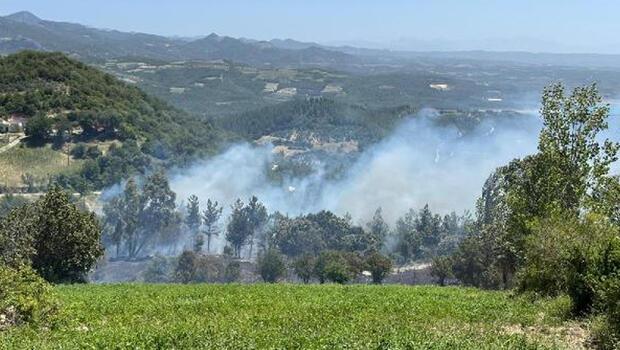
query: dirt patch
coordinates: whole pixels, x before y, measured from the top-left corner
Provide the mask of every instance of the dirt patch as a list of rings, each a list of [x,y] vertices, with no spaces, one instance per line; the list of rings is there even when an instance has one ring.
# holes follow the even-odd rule
[[[567,349],[591,349],[590,338],[590,334],[587,328],[582,324],[576,322],[572,322],[564,325],[556,327],[548,326],[533,326],[511,325],[503,327],[502,330],[505,334],[511,335],[515,334],[524,335],[530,340],[539,342],[542,341],[550,345],[562,345]]]

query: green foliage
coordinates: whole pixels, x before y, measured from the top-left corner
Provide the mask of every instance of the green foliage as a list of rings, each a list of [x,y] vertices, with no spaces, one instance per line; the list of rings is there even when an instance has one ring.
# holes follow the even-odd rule
[[[458,215],[454,212],[443,217],[432,212],[427,204],[421,210],[417,211],[411,209],[396,222],[396,228],[395,233],[397,242],[395,250],[400,256],[403,263],[418,259],[429,259],[439,255],[448,255],[455,251],[458,245],[465,235],[467,229],[471,224],[470,219],[467,213],[461,216]]]
[[[85,282],[86,275],[104,253],[100,241],[101,231],[99,223],[94,213],[85,213],[79,210],[71,201],[68,194],[55,186],[43,197],[34,203],[13,210],[5,217],[0,220],[0,257],[2,263],[14,267],[22,265],[31,265],[42,277],[51,282]]]
[[[85,165],[83,172],[79,176],[63,177],[58,181],[65,187],[80,190],[100,189],[145,169],[145,159],[136,162],[136,158],[154,158],[164,161],[166,165],[184,164],[191,159],[213,153],[215,147],[221,136],[209,123],[175,109],[156,99],[148,96],[138,89],[128,85],[107,74],[71,59],[61,53],[42,53],[26,51],[0,59],[0,89],[4,92],[0,98],[0,114],[16,114],[28,117],[26,132],[37,142],[48,141],[51,129],[58,129],[60,139],[71,138],[81,142],[111,139],[137,144],[141,147],[131,146],[125,150],[103,156],[94,148],[87,150],[87,156],[93,159]],[[80,128],[81,134],[75,137],[69,131]]]
[[[101,227],[94,213],[83,213],[71,202],[68,194],[54,186],[41,200],[36,202],[35,220],[37,229],[34,233],[34,248],[36,253],[32,258],[32,266],[42,277],[51,282],[84,282],[87,274],[103,254],[103,248],[100,242],[101,232]]]
[[[613,344],[618,345],[620,320],[620,228],[610,224],[606,218],[595,214],[589,214],[583,219],[564,216],[553,217],[542,221],[533,226],[533,234],[528,238],[526,258],[526,263],[519,275],[519,286],[521,290],[532,291],[548,295],[568,294],[572,302],[572,312],[577,315],[584,315],[592,313],[599,314],[595,335],[606,348],[613,348]]]
[[[338,251],[324,251],[317,257],[314,269],[315,276],[319,279],[321,284],[326,281],[330,281],[335,283],[344,284],[357,276],[363,269],[363,263],[358,255],[354,253]]]
[[[0,265],[6,265],[10,267],[16,268],[23,265],[29,265],[33,256],[37,253],[34,245],[36,228],[36,220],[32,220],[38,214],[35,205],[27,204],[13,209],[5,216],[0,218]]]
[[[245,349],[249,348],[266,349],[333,349],[348,348],[355,349],[408,348],[457,349],[546,349],[569,348],[573,343],[566,343],[562,332],[553,331],[564,326],[556,314],[558,304],[564,304],[564,299],[534,301],[499,292],[490,292],[464,288],[441,288],[428,286],[298,285],[283,284],[227,285],[162,285],[119,284],[111,285],[60,286],[56,290],[67,309],[62,324],[46,332],[25,328],[16,329],[0,336],[0,348],[19,349],[88,348]]]
[[[453,263],[451,257],[441,256],[433,259],[431,265],[431,276],[436,277],[440,286],[445,286],[445,282],[447,278],[451,278],[453,275]]]
[[[200,213],[199,201],[198,196],[192,195],[188,198],[188,202],[186,206],[186,212],[185,223],[189,229],[191,234],[195,235],[198,234],[200,227],[202,223],[202,219]]]
[[[231,243],[235,257],[239,258],[241,255],[241,248],[244,246],[251,234],[248,214],[244,204],[240,199],[237,199],[231,207],[232,210],[227,227],[226,240]]]
[[[145,282],[150,283],[165,283],[172,282],[172,278],[174,271],[174,263],[173,259],[167,258],[158,254],[159,255],[155,255],[148,265],[142,276]]]
[[[459,246],[459,249],[452,255],[453,269],[455,277],[462,283],[467,286],[472,286],[493,289],[498,289],[502,287],[501,274],[497,266],[493,264],[495,257],[493,250],[491,248],[491,242],[488,236],[484,235],[471,235],[463,240]]]
[[[1,332],[12,326],[17,326],[28,323],[33,323],[39,325],[44,325],[52,320],[58,309],[57,301],[52,292],[52,288],[28,266],[21,266],[18,268],[12,268],[0,263],[0,332]]]
[[[228,262],[225,268],[225,269],[223,277],[223,281],[227,283],[235,282],[239,280],[241,273],[241,267],[239,262],[234,260]]]
[[[277,282],[280,278],[284,276],[286,272],[286,265],[284,260],[281,254],[277,250],[273,249],[269,249],[259,256],[257,262],[257,268],[258,272],[261,276],[264,281],[269,283],[273,283]]]
[[[485,183],[482,196],[478,203],[475,232],[462,248],[478,258],[468,258],[462,253],[455,263],[461,277],[476,285],[498,285],[496,276],[500,276],[499,286],[509,287],[516,270],[523,268],[527,287],[542,292],[557,291],[558,282],[553,275],[560,266],[548,264],[553,260],[557,262],[563,251],[557,251],[564,238],[555,234],[555,228],[545,227],[550,233],[549,237],[539,237],[529,240],[537,224],[553,217],[575,218],[584,212],[597,211],[613,221],[617,206],[614,201],[616,197],[615,179],[608,177],[609,165],[617,159],[618,144],[605,139],[601,144],[600,135],[607,127],[609,107],[602,104],[602,99],[595,86],[576,88],[571,95],[567,96],[562,85],[553,85],[544,90],[542,101],[543,126],[539,138],[538,153],[520,160],[514,160],[509,164],[496,170]],[[486,277],[478,281],[472,281],[474,274]],[[559,226],[559,231],[566,231],[565,226]],[[462,268],[457,265],[470,262]],[[468,271],[467,276],[462,275],[462,271]]]
[[[25,128],[25,134],[31,138],[35,142],[42,142],[47,141],[50,135],[52,128],[54,124],[53,120],[44,115],[39,115],[29,119]]]
[[[293,268],[298,277],[306,284],[311,280],[314,274],[314,269],[316,262],[314,256],[307,254],[294,260],[293,264]]]
[[[371,272],[373,283],[377,284],[381,284],[384,279],[388,276],[392,269],[392,261],[388,258],[375,251],[365,257],[365,269]]]
[[[23,206],[29,203],[29,200],[24,196],[9,194],[0,197],[0,219],[7,215],[12,209]]]
[[[367,223],[367,230],[374,243],[372,244],[374,249],[380,250],[381,249],[386,238],[389,235],[390,231],[389,225],[384,221],[381,208],[377,208],[370,222]]]
[[[196,270],[198,257],[196,253],[192,251],[185,251],[179,256],[178,260],[174,275],[174,281],[181,283],[189,283],[194,281],[195,279]]]
[[[353,225],[347,217],[340,217],[329,211],[320,211],[320,212],[292,218],[282,216],[277,219],[270,235],[273,244],[279,248],[283,254],[293,257],[305,254],[316,255],[325,250],[335,250],[351,252],[363,252],[373,249],[379,245],[376,238],[358,226]]]
[[[237,258],[241,257],[241,249],[248,243],[250,244],[249,257],[252,258],[252,250],[256,234],[263,228],[267,221],[268,216],[266,209],[256,196],[252,196],[246,206],[239,198],[232,206],[232,211],[227,228],[226,238],[231,244],[234,250],[235,255]]]
[[[105,232],[106,240],[116,246],[116,252],[119,257],[123,247],[127,258],[134,259],[140,256],[152,243],[177,240],[181,223],[181,219],[176,207],[176,195],[170,188],[168,180],[164,172],[160,170],[148,177],[140,190],[134,180],[130,179],[127,183],[123,192],[104,205],[105,221]]]
[[[211,252],[210,251],[211,241],[213,236],[218,236],[220,232],[220,227],[219,229],[218,223],[222,215],[223,207],[219,206],[218,201],[211,201],[211,199],[207,199],[206,208],[202,213],[202,217],[204,228],[203,232],[207,237],[207,253]]]

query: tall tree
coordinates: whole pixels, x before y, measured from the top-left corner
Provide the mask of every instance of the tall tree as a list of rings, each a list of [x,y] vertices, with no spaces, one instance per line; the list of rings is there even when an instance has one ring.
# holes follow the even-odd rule
[[[187,214],[186,212],[185,223],[189,229],[192,235],[198,235],[202,221],[200,213],[200,206],[198,197],[196,195],[192,195],[188,198],[188,202],[186,206]]]
[[[192,195],[188,198],[188,202],[186,206],[186,214],[184,222],[188,229],[194,241],[193,247],[195,252],[200,252],[204,244],[204,238],[200,232],[200,228],[202,223],[202,219],[200,211],[200,206],[198,197],[196,195]]]
[[[378,250],[382,248],[382,244],[389,233],[389,227],[383,218],[382,213],[382,208],[378,207],[376,210],[371,221],[367,225],[367,229],[373,242],[373,249]]]
[[[552,178],[547,180],[556,181],[553,185],[558,203],[562,209],[575,211],[580,209],[590,189],[596,188],[604,177],[608,175],[610,166],[617,158],[619,144],[608,139],[600,143],[599,134],[608,128],[609,105],[602,103],[602,97],[599,93],[596,85],[576,88],[570,96],[566,95],[564,87],[559,83],[546,88],[543,94],[543,105],[541,111],[544,125],[539,137],[539,152],[543,159],[549,162]]]
[[[233,248],[235,257],[240,258],[241,250],[247,241],[251,233],[247,210],[245,210],[245,204],[238,198],[231,207],[231,213],[227,227],[226,238]]]
[[[149,177],[147,179],[143,189],[143,194],[141,198],[143,209],[141,213],[141,229],[148,230],[163,239],[168,238],[163,235],[173,235],[178,234],[179,217],[176,206],[176,195],[170,188],[168,179],[163,170],[159,170]],[[176,241],[176,236],[169,240]]]
[[[249,234],[249,256],[250,260],[252,257],[255,238],[259,231],[263,229],[266,222],[268,218],[268,214],[266,209],[264,205],[260,202],[256,196],[252,196],[249,201],[245,209],[247,211],[247,215],[250,233]]]
[[[441,235],[441,220],[439,216],[433,215],[427,203],[420,211],[418,216],[416,220],[416,229],[421,236],[423,246],[428,249],[433,249],[431,248],[436,247],[439,242]]]
[[[140,220],[142,216],[143,208],[143,202],[140,196],[135,180],[130,179],[126,185],[120,204],[120,221],[123,228],[123,234],[129,259],[137,257],[141,250],[155,233],[151,231],[142,230],[140,226]]]
[[[223,207],[219,206],[218,201],[212,201],[208,199],[206,204],[206,208],[203,212],[202,216],[204,227],[204,233],[207,237],[207,252],[210,252],[210,248],[211,242],[213,236],[218,236],[220,230],[218,224],[223,211]]]
[[[419,254],[422,242],[421,238],[416,229],[417,213],[411,208],[403,217],[399,218],[396,224],[396,232],[398,239],[398,250],[404,261],[407,262],[418,257]]]

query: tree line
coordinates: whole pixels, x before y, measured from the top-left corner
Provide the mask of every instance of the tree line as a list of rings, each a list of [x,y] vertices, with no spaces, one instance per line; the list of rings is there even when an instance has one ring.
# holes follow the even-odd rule
[[[532,292],[547,296],[568,295],[572,302],[572,311],[576,316],[595,315],[599,319],[593,332],[603,348],[613,348],[620,343],[620,183],[618,175],[609,173],[611,165],[618,160],[619,143],[605,138],[604,133],[608,126],[609,106],[604,103],[595,85],[577,88],[570,94],[560,84],[547,87],[543,93],[541,113],[544,124],[539,136],[538,153],[521,159],[517,159],[497,169],[485,182],[471,230],[451,256],[434,260],[433,273],[441,279],[453,276],[466,285],[495,289],[513,288],[521,292]]]

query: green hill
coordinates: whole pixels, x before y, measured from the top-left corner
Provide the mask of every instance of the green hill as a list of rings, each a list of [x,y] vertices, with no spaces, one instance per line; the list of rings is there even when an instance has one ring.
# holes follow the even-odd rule
[[[143,170],[148,163],[155,162],[165,165],[180,164],[199,156],[208,154],[214,151],[221,135],[212,125],[176,109],[157,99],[147,95],[137,88],[126,84],[105,73],[69,58],[62,53],[45,53],[26,51],[0,59],[0,116],[6,119],[12,116],[26,119],[29,146],[50,147],[81,158],[90,158],[83,164],[88,173],[77,174],[80,179],[63,178],[69,186],[78,182],[94,189],[117,181],[124,174]],[[77,144],[85,144],[79,147],[102,147],[99,152],[93,151],[87,156],[73,152]]]

